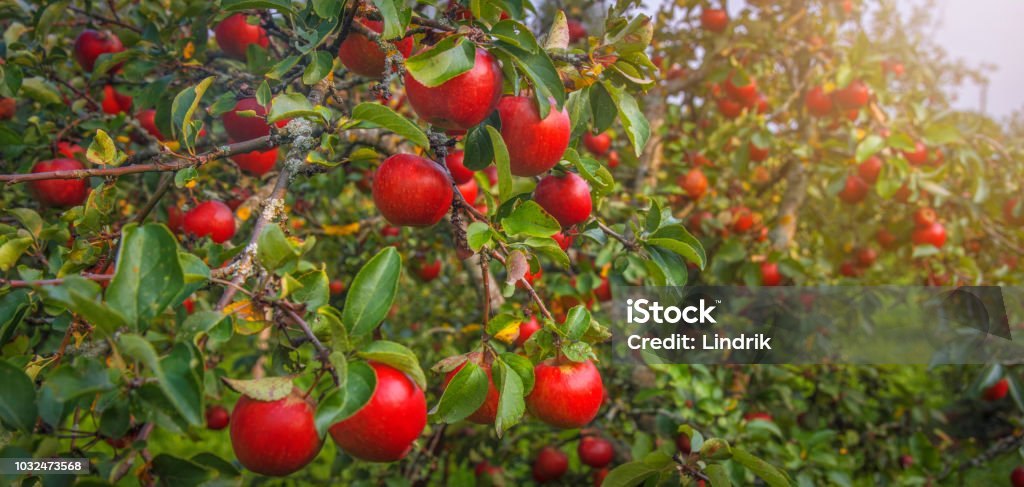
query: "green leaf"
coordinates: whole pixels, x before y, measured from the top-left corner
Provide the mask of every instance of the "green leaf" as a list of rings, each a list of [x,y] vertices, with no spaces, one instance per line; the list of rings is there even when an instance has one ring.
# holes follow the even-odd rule
[[[960,141],[961,137],[957,126],[951,123],[935,123],[925,128],[923,135],[924,139],[932,145],[944,145]]]
[[[267,402],[282,399],[288,396],[294,388],[293,377],[270,377],[248,380],[223,377],[222,380],[233,390],[250,398]]]
[[[317,50],[309,54],[309,61],[302,75],[302,81],[305,85],[310,86],[315,84],[331,73],[333,68],[334,56],[325,51]]]
[[[289,0],[223,0],[221,3],[221,9],[227,12],[235,12],[249,10],[259,10],[274,9],[290,15],[295,15],[296,13]]]
[[[402,38],[405,34],[411,19],[412,11],[403,0],[374,0],[373,3],[379,10],[383,19],[384,27],[381,34],[384,39],[391,40]]]
[[[195,111],[198,107],[201,100],[206,91],[216,78],[215,76],[211,76],[204,79],[198,84],[185,89],[179,92],[175,97],[172,103],[171,116],[173,137],[180,140],[181,134],[185,134],[185,126],[191,123]]]
[[[650,129],[649,124],[634,98],[622,88],[617,87],[607,80],[602,83],[615,104],[620,120],[633,147],[635,153],[639,158],[650,136]]]
[[[732,457],[732,449],[727,441],[719,438],[710,438],[703,442],[700,451],[700,455],[705,458],[718,461],[727,460]]]
[[[174,176],[174,181],[175,187],[180,189],[186,187],[186,185],[198,177],[198,170],[194,167],[188,167],[176,172]]]
[[[563,328],[569,340],[575,341],[580,340],[590,327],[591,321],[591,315],[584,305],[577,305],[570,309],[566,316]]]
[[[866,160],[882,150],[885,146],[885,141],[882,137],[875,135],[869,135],[862,140],[858,145],[856,149],[856,162],[860,163]]]
[[[894,133],[887,139],[886,144],[893,148],[906,151],[913,151],[915,148],[915,140],[908,135],[903,133]]]
[[[172,485],[188,487],[198,486],[211,479],[214,473],[205,467],[194,462],[173,456],[165,453],[160,453],[152,460],[152,471],[160,480],[162,485]]]
[[[126,355],[142,362],[157,379],[159,387],[181,416],[191,425],[200,427],[204,422],[202,378],[195,370],[202,370],[202,361],[192,344],[178,343],[166,357],[159,359],[153,346],[143,337],[133,334],[123,334],[118,341],[122,352]]]
[[[501,49],[510,55],[515,63],[526,75],[530,80],[534,88],[534,94],[538,104],[539,114],[542,119],[547,118],[550,108],[551,100],[554,100],[555,109],[562,109],[566,99],[565,89],[560,77],[549,56],[542,51],[530,52],[525,49],[499,42]],[[525,32],[530,30],[524,28]]]
[[[496,235],[496,234],[487,223],[478,221],[477,221],[470,224],[467,228],[467,241],[471,249],[475,252],[479,252],[485,246],[489,244]]]
[[[682,224],[665,225],[652,233],[647,240],[648,244],[662,247],[678,254],[702,269],[706,266],[706,254],[699,240],[694,237]]]
[[[95,282],[76,275],[66,276],[60,286],[48,286],[41,288],[48,299],[62,304],[69,310],[79,315],[88,322],[96,327],[95,330],[100,337],[109,337],[116,330],[127,325],[125,318],[119,310],[105,304],[98,299],[101,289],[99,285]]]
[[[658,474],[661,470],[641,461],[635,461],[620,465],[609,472],[601,487],[631,487],[639,485],[643,483],[648,479]]]
[[[308,310],[315,310],[329,303],[329,279],[326,273],[323,269],[317,269],[292,276],[302,287],[294,290],[290,295],[292,300],[298,303],[304,304]]]
[[[95,137],[89,146],[86,153],[86,157],[89,162],[100,165],[119,165],[116,148],[113,141],[107,133],[101,129],[97,129]]]
[[[567,254],[561,248],[557,242],[551,238],[528,237],[523,244],[536,252],[546,256],[558,265],[564,268],[569,268],[571,263]]]
[[[492,126],[488,125],[487,130],[490,136],[492,148],[493,148],[498,175],[499,203],[503,203],[511,197],[513,189],[512,184],[512,178],[510,170],[510,157],[507,148],[499,131]]]
[[[40,77],[31,77],[23,80],[21,88],[21,93],[30,99],[45,105],[63,105],[63,99],[54,86]]]
[[[343,0],[312,0],[312,4],[314,12],[317,16],[323,19],[335,19],[339,17],[346,2]]]
[[[394,111],[389,107],[377,103],[365,102],[355,107],[352,113],[352,118],[358,120],[387,129],[417,145],[426,149],[430,149],[430,143],[426,134],[414,123]]]
[[[564,49],[568,48],[570,38],[566,15],[563,11],[559,10],[556,14],[544,44],[544,50],[559,49]]]
[[[322,120],[321,115],[317,112],[304,95],[297,93],[288,93],[279,95],[273,99],[267,117],[268,123],[273,123],[282,120],[300,117],[310,117],[318,120]]]
[[[436,87],[453,78],[467,72],[472,69],[475,63],[476,47],[473,43],[456,36],[450,36],[439,42],[433,47],[408,58],[405,63],[407,71],[417,81],[427,87]]]
[[[746,451],[738,448],[732,448],[732,460],[744,466],[760,478],[771,487],[790,487],[792,483],[788,475],[783,471],[752,455]]]
[[[367,360],[386,364],[409,375],[420,388],[425,390],[427,386],[427,381],[416,356],[410,349],[398,343],[382,340],[372,342],[356,354],[357,356]]]
[[[15,427],[23,431],[31,431],[34,427],[37,415],[36,396],[35,388],[31,380],[22,369],[0,359],[0,390],[4,390],[0,397],[0,418],[7,424]]]
[[[356,336],[371,332],[384,318],[391,307],[397,293],[398,283],[402,268],[400,256],[395,248],[389,246],[379,252],[361,268],[353,281],[346,298],[342,319],[350,334]]]
[[[557,220],[549,214],[538,204],[530,199],[520,205],[508,216],[501,219],[502,228],[510,236],[552,237],[562,229]]]
[[[0,245],[0,271],[6,272],[13,267],[24,253],[31,246],[34,241],[32,237],[25,236],[11,239]]]
[[[525,391],[524,383],[518,372],[505,362],[496,362],[491,366],[495,385],[499,392],[498,409],[495,424],[496,433],[500,438],[506,430],[520,421],[525,412],[525,403],[524,399]]]
[[[710,464],[703,470],[710,480],[710,487],[731,487],[732,485],[728,472],[725,469],[721,464]]]
[[[299,250],[288,240],[283,231],[278,224],[274,223],[266,226],[258,238],[257,257],[261,264],[269,270],[274,271],[282,268],[297,261],[300,254]]]
[[[347,364],[344,374],[339,373],[341,384],[339,388],[332,389],[318,405],[314,418],[317,429],[322,437],[331,426],[354,415],[366,405],[375,391],[377,386],[376,374],[373,368],[365,362],[356,361]]]
[[[602,132],[608,129],[614,121],[618,111],[615,101],[611,96],[603,83],[600,83],[589,86],[589,105],[592,112],[593,127],[596,132]]]
[[[106,303],[122,313],[130,325],[138,327],[159,315],[176,297],[184,284],[184,276],[178,256],[177,240],[163,224],[148,224],[140,227],[130,223],[123,228],[121,246],[118,252],[115,275],[106,292]]]
[[[486,399],[489,388],[489,382],[486,372],[472,361],[466,361],[464,366],[452,379],[445,388],[438,403],[430,412],[431,421],[438,421],[448,423],[453,423],[464,419],[481,407]]]
[[[524,396],[530,394],[533,389],[535,383],[534,366],[532,362],[525,356],[510,352],[507,352],[500,355],[500,360],[518,374],[523,384],[523,392]]]

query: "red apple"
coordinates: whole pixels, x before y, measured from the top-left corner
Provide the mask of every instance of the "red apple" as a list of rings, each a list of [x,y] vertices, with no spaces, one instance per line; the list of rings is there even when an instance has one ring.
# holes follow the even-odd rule
[[[609,468],[604,468],[593,471],[593,487],[600,487],[604,485],[605,478],[609,475]]]
[[[535,273],[527,270],[522,279],[516,282],[516,287],[520,289],[526,289],[523,280],[533,288],[535,280],[540,279],[543,273],[543,268],[539,268]]]
[[[1018,466],[1012,471],[1010,476],[1012,487],[1024,487],[1024,466]]]
[[[676,438],[675,442],[678,450],[685,455],[689,455],[692,451],[691,439],[688,435],[684,433],[680,433]]]
[[[727,28],[729,20],[728,13],[723,9],[707,9],[707,8],[702,11],[700,19],[702,28],[712,32],[721,33]]]
[[[593,290],[594,294],[597,299],[602,302],[610,301],[612,298],[609,279],[606,277],[602,277],[600,285]]]
[[[0,120],[9,120],[13,118],[16,112],[16,101],[14,98],[10,98],[0,97]]]
[[[870,187],[860,176],[854,175],[848,175],[844,187],[838,194],[839,198],[844,202],[850,204],[860,203],[867,197]]]
[[[912,234],[912,240],[915,245],[924,245],[928,244],[937,247],[942,247],[946,240],[946,232],[944,227],[939,221],[926,226],[921,226],[915,229]]]
[[[135,114],[135,117],[141,127],[148,133],[159,141],[163,142],[169,140],[158,129],[155,121],[156,109],[146,109]]]
[[[567,23],[570,43],[575,43],[580,40],[586,38],[588,34],[587,30],[583,23],[575,19],[568,19]]]
[[[758,420],[769,421],[769,422],[773,421],[772,415],[766,412],[752,412],[748,413],[744,416],[744,420],[749,421]]]
[[[1002,208],[1003,216],[1007,223],[1018,226],[1024,224],[1024,205],[1018,206],[1019,198],[1014,198],[1007,201]]]
[[[532,476],[535,481],[542,484],[554,481],[559,479],[568,471],[568,459],[567,455],[556,448],[551,446],[547,446],[542,449],[535,460],[532,469]]]
[[[455,151],[449,152],[445,159],[445,163],[453,179],[456,184],[463,184],[471,180],[474,176],[475,172],[465,167],[464,162],[464,151],[459,150]]]
[[[475,180],[471,180],[457,186],[458,189],[463,198],[467,203],[472,204],[477,200],[479,189],[478,185]]]
[[[442,262],[440,259],[436,259],[431,262],[427,262],[421,258],[415,270],[418,277],[425,282],[430,282],[438,277],[442,268]]]
[[[519,327],[519,334],[515,341],[515,345],[520,347],[537,331],[542,328],[535,316],[531,316],[528,320],[521,323]]]
[[[921,142],[919,141],[915,143],[915,149],[912,151],[902,151],[905,158],[911,165],[916,166],[922,165],[928,163],[928,148]]]
[[[859,80],[854,80],[847,87],[837,90],[834,94],[836,102],[843,108],[853,110],[858,110],[868,103],[870,95],[869,89],[863,81]]]
[[[872,185],[876,183],[882,169],[883,164],[880,158],[873,156],[858,164],[858,174],[864,181],[870,185]]]
[[[227,410],[223,406],[217,405],[212,405],[207,408],[205,413],[207,428],[211,430],[218,431],[223,429],[228,426],[230,420],[230,416]]]
[[[608,155],[608,168],[613,169],[619,166],[620,162],[620,157],[617,151],[613,150]]]
[[[267,48],[269,44],[269,39],[264,28],[257,24],[249,24],[247,20],[249,16],[243,13],[236,13],[226,18],[213,29],[218,44],[226,56],[243,61],[247,60],[247,49],[250,44],[256,44],[263,48]]]
[[[686,193],[692,199],[699,199],[705,194],[708,184],[708,180],[699,168],[693,168],[684,175],[677,178],[677,183]]]
[[[340,280],[335,279],[330,282],[329,286],[329,290],[331,295],[338,295],[345,291],[345,284]]]
[[[583,134],[583,144],[587,150],[596,156],[600,156],[605,154],[609,151],[611,143],[611,137],[606,133],[602,133],[595,135],[588,131]]]
[[[373,199],[379,211],[392,225],[409,226],[430,226],[439,222],[450,209],[454,193],[446,173],[435,163],[427,159],[409,154],[396,154],[385,160],[377,170],[373,178]]]
[[[870,266],[874,263],[877,258],[877,251],[870,247],[862,247],[856,251],[855,255],[858,265],[865,268]]]
[[[241,169],[256,176],[261,176],[274,168],[278,158],[278,148],[275,147],[265,151],[254,151],[246,153],[232,155],[231,158]]]
[[[220,116],[229,138],[235,141],[242,142],[269,135],[270,127],[265,118],[267,112],[265,107],[259,104],[256,98],[245,98],[238,100],[234,108]],[[252,111],[257,115],[254,117],[243,117],[237,113],[243,111]],[[279,121],[276,126],[283,127],[287,121]]]
[[[480,123],[492,113],[497,105],[503,89],[502,74],[501,69],[495,57],[483,49],[477,49],[474,66],[471,70],[445,82],[435,87],[428,87],[415,80],[407,70],[405,77],[406,92],[410,104],[419,117],[431,125],[450,130],[466,130]]]
[[[562,227],[566,227],[584,222],[590,215],[592,208],[592,204],[589,186],[583,178],[574,173],[567,173],[563,176],[551,175],[547,176],[540,181],[535,188],[533,197],[535,201],[558,221]]]
[[[81,32],[74,41],[73,50],[74,58],[83,69],[88,72],[92,72],[96,61],[99,56],[106,53],[117,53],[125,50],[123,44],[117,36],[111,32],[107,31],[101,32],[89,29],[86,29]]]
[[[377,43],[352,29],[340,46],[338,57],[349,70],[359,75],[372,78],[379,78],[383,75],[385,70],[386,54]],[[410,36],[393,43],[403,57],[408,58],[412,51],[414,39]],[[355,20],[374,32],[381,33],[383,29],[383,22],[361,18]]]
[[[402,372],[387,365],[370,362],[377,376],[376,387],[368,403],[354,415],[331,426],[329,430],[331,436],[340,448],[356,458],[374,462],[391,462],[403,458],[412,448],[412,444],[424,429],[427,417],[426,403],[423,391]]]
[[[747,80],[746,84],[736,85],[733,80],[736,73],[730,73],[723,85],[724,90],[729,97],[745,106],[753,106],[757,101],[758,94],[756,81],[752,76],[747,76]]]
[[[501,121],[501,134],[509,153],[511,174],[519,176],[530,177],[545,173],[559,162],[569,144],[570,134],[570,121],[565,107],[560,111],[555,109],[553,101],[547,117],[541,120],[535,101],[532,97],[516,96],[504,96],[500,101],[497,108]]]
[[[481,424],[493,424],[496,418],[498,408],[499,394],[493,382],[491,364],[483,360],[483,356],[479,351],[468,354],[467,360],[482,368],[486,374],[488,379],[488,391],[484,403],[466,419],[474,423]],[[467,363],[462,363],[455,369],[449,372],[444,379],[443,388],[447,388],[448,385],[458,372],[464,368]]]
[[[300,470],[312,461],[320,451],[322,442],[314,423],[315,404],[295,388],[287,397],[272,401],[260,401],[243,395],[237,402],[231,415],[230,436],[233,450],[240,463],[251,471],[267,476],[285,476]]]
[[[47,206],[60,207],[72,207],[82,204],[88,196],[89,188],[85,179],[49,179],[45,180],[38,180],[30,182],[30,188],[40,203]],[[39,161],[33,167],[31,173],[37,173],[59,171],[77,170],[84,169],[83,165],[75,159],[58,158],[50,160]]]
[[[876,234],[876,239],[881,246],[885,249],[890,249],[895,248],[898,244],[897,237],[888,230],[883,228],[878,230]]]
[[[133,100],[131,96],[122,94],[116,91],[112,85],[107,85],[104,87],[103,98],[101,103],[103,112],[108,114],[115,115],[122,113],[126,113],[130,111],[133,104]]]
[[[779,270],[779,264],[765,261],[760,264],[762,278],[761,282],[763,286],[778,286],[782,281],[782,276]]]
[[[185,214],[183,220],[183,227],[186,232],[197,237],[210,236],[215,243],[222,243],[231,239],[234,235],[236,229],[234,215],[231,209],[225,204],[219,201],[208,201],[200,204]]]
[[[563,231],[551,236],[558,244],[561,249],[565,251],[571,246],[574,240],[574,236],[568,235]]]
[[[591,361],[580,362],[558,361],[554,359],[549,359],[535,365],[535,386],[526,399],[527,409],[536,417],[547,424],[561,428],[578,428],[587,424],[596,417],[603,399],[603,386],[600,374]]]
[[[582,463],[594,468],[602,468],[610,464],[614,457],[614,450],[612,445],[608,440],[594,436],[586,436],[581,439],[578,445],[578,455]]]
[[[928,226],[937,221],[937,214],[932,208],[920,208],[914,213],[913,218],[915,225],[919,227]]]
[[[744,207],[735,207],[730,210],[732,215],[732,228],[734,232],[741,233],[747,232],[754,225],[754,220],[752,212],[748,209]]]
[[[833,110],[833,104],[832,97],[825,94],[822,86],[816,86],[807,92],[804,103],[808,111],[812,116],[819,117],[824,117],[830,115]]]
[[[990,386],[984,389],[983,394],[983,398],[985,401],[992,402],[997,401],[1003,398],[1007,395],[1009,388],[1009,383],[1006,378],[1002,378]]]
[[[840,274],[844,276],[853,278],[860,276],[862,272],[859,268],[856,262],[852,261],[844,261],[840,266]]]
[[[752,142],[748,143],[748,151],[750,160],[756,162],[763,162],[769,155],[770,151],[769,147],[761,148]]]
[[[720,112],[725,118],[733,119],[739,116],[743,112],[743,107],[740,103],[728,98],[721,98],[717,100],[717,105]]]

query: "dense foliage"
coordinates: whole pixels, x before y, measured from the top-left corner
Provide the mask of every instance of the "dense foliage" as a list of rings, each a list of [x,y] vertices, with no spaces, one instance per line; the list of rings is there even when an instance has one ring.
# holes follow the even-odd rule
[[[893,1],[750,1],[740,9],[689,0],[643,7],[628,0],[605,4],[502,0],[456,3],[325,0],[119,1],[0,2],[0,182],[0,457],[90,458],[92,483],[190,485],[268,481],[357,485],[521,485],[533,482],[612,485],[1002,485],[1018,465],[1024,400],[1012,367],[634,366],[610,361],[608,314],[616,290],[632,285],[1019,285],[1023,211],[1020,125],[950,108],[950,88],[985,77],[931,45],[927,4],[906,17]],[[85,482],[85,476],[43,476],[46,484]]]

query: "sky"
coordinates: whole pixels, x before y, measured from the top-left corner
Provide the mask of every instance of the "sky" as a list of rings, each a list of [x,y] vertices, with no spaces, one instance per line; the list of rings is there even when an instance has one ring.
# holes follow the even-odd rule
[[[988,73],[990,83],[985,113],[1001,119],[1018,110],[1024,110],[1024,29],[1020,25],[1024,18],[1024,0],[938,0],[936,16],[940,19],[940,26],[935,32],[934,41],[945,49],[952,58],[965,60],[969,66],[977,67],[983,63],[995,65],[997,70]],[[978,110],[980,106],[980,86],[963,86],[954,105],[958,108]],[[734,14],[744,7],[744,1],[731,1],[728,8]],[[900,0],[908,13],[913,5],[922,3],[917,0]]]

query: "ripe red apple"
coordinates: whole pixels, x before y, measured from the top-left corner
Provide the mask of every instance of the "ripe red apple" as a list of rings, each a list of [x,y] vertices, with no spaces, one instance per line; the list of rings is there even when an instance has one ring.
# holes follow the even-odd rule
[[[221,118],[229,138],[235,141],[242,142],[270,135],[270,127],[265,118],[267,112],[265,107],[259,104],[256,98],[244,98],[237,101],[236,106],[230,111],[223,114]],[[255,111],[256,117],[243,117],[237,114],[243,111]],[[279,121],[276,126],[284,127],[288,121]]]
[[[103,98],[101,103],[103,112],[108,114],[115,115],[122,113],[126,113],[130,111],[133,104],[133,100],[131,96],[125,95],[117,92],[113,86],[108,84],[104,87]]]
[[[427,262],[421,258],[416,266],[415,270],[418,277],[425,282],[430,282],[438,277],[442,268],[442,262],[440,259],[436,259],[431,262]]]
[[[343,281],[336,279],[330,282],[329,286],[329,290],[331,295],[338,295],[345,291],[345,285]]]
[[[915,143],[915,149],[912,151],[902,151],[905,158],[911,165],[916,166],[922,165],[928,163],[928,148],[921,142],[919,141]]]
[[[728,98],[721,98],[717,100],[717,105],[720,112],[725,118],[733,119],[739,116],[743,112],[743,107],[740,103]]]
[[[425,428],[427,415],[424,392],[402,372],[387,365],[371,362],[377,377],[376,387],[368,403],[354,415],[331,426],[329,430],[331,436],[340,448],[356,458],[374,462],[391,462],[403,458],[412,448],[412,444]]]
[[[222,51],[229,57],[243,61],[247,60],[247,49],[250,44],[256,44],[263,48],[267,48],[269,44],[269,39],[263,26],[248,24],[248,15],[241,13],[236,13],[226,18],[214,28],[215,38]]]
[[[338,56],[344,65],[351,71],[362,76],[373,78],[380,78],[385,72],[386,54],[375,41],[373,41],[352,29],[340,46]],[[408,58],[412,51],[414,39],[410,36],[393,43],[403,57]],[[383,32],[383,22],[361,18],[355,20],[375,32],[379,33]]]
[[[612,444],[606,439],[594,436],[586,436],[581,439],[578,445],[578,455],[582,463],[594,468],[602,468],[610,464],[614,457],[614,450]]]
[[[1009,382],[1005,377],[984,389],[982,396],[985,401],[992,402],[997,401],[1003,398],[1007,395],[1009,388]]]
[[[876,239],[881,246],[885,249],[890,249],[894,248],[898,245],[898,241],[896,236],[888,230],[883,228],[878,230],[876,234]]]
[[[729,97],[745,106],[753,106],[757,101],[758,94],[756,81],[752,76],[747,76],[747,80],[746,84],[738,85],[733,82],[736,73],[730,73],[723,85],[724,90]]]
[[[762,286],[778,286],[782,281],[782,276],[779,270],[779,264],[765,261],[760,264],[760,266],[762,277]]]
[[[30,182],[30,188],[40,203],[47,206],[58,207],[72,207],[82,204],[88,196],[89,188],[85,179],[50,179],[46,180],[38,180]],[[85,169],[83,165],[75,159],[58,158],[50,160],[39,161],[33,167],[31,173]]]
[[[1002,208],[1003,216],[1007,223],[1013,225],[1020,225],[1024,224],[1024,204],[1018,209],[1018,198],[1014,198],[1007,201]]]
[[[466,130],[480,123],[492,113],[497,105],[503,89],[502,74],[501,69],[495,57],[483,49],[477,49],[474,66],[471,70],[441,84],[435,87],[427,87],[418,82],[407,71],[405,75],[405,83],[408,100],[416,114],[429,124],[448,130]]]
[[[471,179],[465,183],[457,185],[457,187],[464,200],[469,204],[473,204],[477,200],[479,189],[476,181]]]
[[[583,134],[583,144],[587,150],[596,156],[600,156],[606,154],[610,148],[611,142],[611,137],[605,132],[595,135],[588,131]]]
[[[555,359],[549,359],[535,365],[535,386],[526,399],[527,409],[536,417],[546,423],[559,428],[578,428],[587,424],[596,417],[603,399],[603,386],[601,376],[591,361],[579,362],[559,361]]]
[[[853,80],[847,87],[837,90],[834,94],[835,100],[841,107],[851,110],[858,110],[868,103],[870,95],[870,91],[867,85],[862,80]]]
[[[825,94],[824,89],[820,86],[816,86],[807,92],[805,99],[805,105],[808,111],[812,116],[819,117],[824,117],[830,115],[833,110],[833,101],[831,96]]]
[[[912,240],[915,245],[924,245],[929,244],[938,247],[942,247],[946,240],[946,232],[944,227],[940,222],[936,222],[929,225],[917,227],[912,234]]]
[[[455,151],[449,152],[445,159],[445,163],[453,179],[456,184],[463,184],[471,180],[474,176],[475,172],[465,167],[464,162],[464,151],[459,150]]]
[[[747,207],[735,207],[730,210],[732,217],[732,228],[735,233],[745,233],[753,226],[754,220],[752,212]]]
[[[135,117],[141,127],[148,133],[159,141],[163,142],[169,140],[159,130],[156,125],[155,121],[156,109],[147,109],[136,113]]]
[[[758,420],[769,421],[769,422],[773,421],[773,416],[766,412],[752,412],[748,413],[744,416],[744,420],[749,421]]]
[[[1012,487],[1024,487],[1024,466],[1018,466],[1012,471],[1010,476]]]
[[[484,476],[482,475],[493,476],[500,475],[504,470],[500,467],[494,466],[485,460],[483,460],[474,468],[475,476],[477,477]]]
[[[862,272],[860,268],[858,268],[857,263],[853,261],[844,261],[840,266],[840,274],[844,276],[853,278],[860,276]]]
[[[914,213],[913,218],[915,225],[919,227],[928,226],[937,221],[937,214],[932,208],[920,208]]]
[[[708,184],[708,180],[699,168],[693,168],[684,175],[677,178],[677,184],[685,191],[689,198],[697,200],[702,197],[706,192]]]
[[[619,166],[620,162],[620,157],[617,151],[613,150],[608,154],[608,168],[613,169]]]
[[[183,220],[183,227],[186,232],[197,237],[210,236],[215,243],[222,243],[231,239],[235,233],[235,221],[233,212],[227,205],[219,201],[208,201],[200,204],[185,214]]]
[[[300,470],[312,461],[320,451],[322,442],[314,423],[315,405],[296,388],[288,396],[274,401],[260,401],[243,395],[237,402],[231,415],[230,436],[233,450],[240,463],[251,471],[267,476],[285,476]]]
[[[858,166],[858,174],[864,181],[870,185],[872,185],[876,183],[882,169],[883,164],[880,158],[873,156],[861,162]]]
[[[182,305],[186,311],[187,314],[191,314],[194,312],[195,304],[192,298],[190,297],[185,299],[182,303]]]
[[[73,50],[74,58],[83,69],[88,72],[92,72],[96,61],[99,56],[106,53],[115,53],[123,51],[125,49],[119,38],[111,32],[107,31],[98,31],[87,29],[81,32],[74,41]]]
[[[556,110],[553,103],[547,117],[542,120],[533,98],[521,96],[506,96],[501,98],[497,108],[501,121],[501,134],[509,153],[511,174],[519,176],[530,177],[539,175],[548,171],[560,161],[569,143],[571,129],[568,114],[565,107],[560,111]]]
[[[900,457],[900,464],[902,468],[907,469],[912,466],[914,462],[914,458],[911,455],[905,454]]]
[[[844,188],[838,194],[839,198],[844,202],[850,204],[860,203],[867,197],[870,187],[860,176],[851,174],[847,176]]]
[[[587,29],[581,21],[574,19],[568,19],[567,23],[570,43],[575,43],[580,40],[586,38],[588,34]]]
[[[223,406],[217,405],[207,407],[205,415],[207,428],[211,430],[218,431],[223,429],[228,426],[230,420],[230,416],[227,410]]]
[[[602,468],[594,471],[593,476],[593,487],[599,487],[603,486],[605,478],[609,475],[609,468]]]
[[[532,475],[535,481],[542,484],[554,481],[559,479],[568,471],[568,459],[567,455],[556,448],[551,446],[547,446],[542,449],[535,460],[532,469]]]
[[[565,234],[565,232],[563,231],[551,236],[558,244],[561,249],[565,251],[571,246],[574,240],[574,236]]]
[[[80,146],[76,144],[72,144],[65,141],[61,141],[57,143],[57,152],[61,155],[69,159],[77,159],[79,154],[84,154],[85,150]]]
[[[14,98],[10,98],[0,97],[0,120],[9,120],[13,118],[16,112],[16,101]]]
[[[499,394],[493,382],[491,364],[483,360],[483,355],[479,352],[474,352],[467,355],[467,360],[482,368],[486,374],[488,379],[488,390],[484,403],[466,419],[474,423],[481,424],[494,424],[496,417],[498,408]],[[450,382],[460,370],[464,368],[466,364],[464,363],[448,373],[444,379],[443,388],[446,388]]]
[[[232,155],[231,158],[241,169],[256,176],[261,176],[274,168],[278,158],[278,148],[275,147],[265,151],[254,151],[246,153]]]
[[[547,176],[540,181],[535,188],[533,197],[536,202],[557,220],[564,227],[581,223],[589,217],[592,209],[592,204],[589,186],[584,179],[575,173],[570,172],[562,176],[552,175]]]
[[[684,433],[680,433],[676,438],[675,442],[678,450],[685,455],[689,455],[692,451],[691,439],[688,435]]]
[[[728,14],[724,9],[703,9],[700,19],[702,28],[712,32],[721,33],[727,28],[729,19]]]
[[[385,160],[377,170],[373,178],[373,199],[378,209],[388,222],[394,225],[411,226],[430,226],[439,222],[450,209],[454,193],[447,175],[438,165],[427,159],[409,154],[396,154]]]
[[[522,347],[525,342],[537,331],[542,328],[535,316],[531,316],[528,320],[521,323],[519,327],[519,333],[514,345]]]
[[[535,273],[527,270],[522,279],[516,282],[516,287],[520,289],[527,289],[523,282],[524,281],[532,287],[534,285],[534,281],[538,279],[542,276],[543,272],[543,268],[539,268]]]
[[[752,142],[751,141],[748,145],[749,160],[756,162],[763,162],[768,156],[771,150],[767,147],[761,148]]]
[[[858,249],[855,253],[856,260],[858,265],[865,268],[870,267],[874,263],[877,258],[877,251],[870,247],[863,247]]]
[[[602,302],[610,301],[612,298],[609,279],[606,277],[602,277],[600,285],[594,289],[593,293],[598,300]]]

